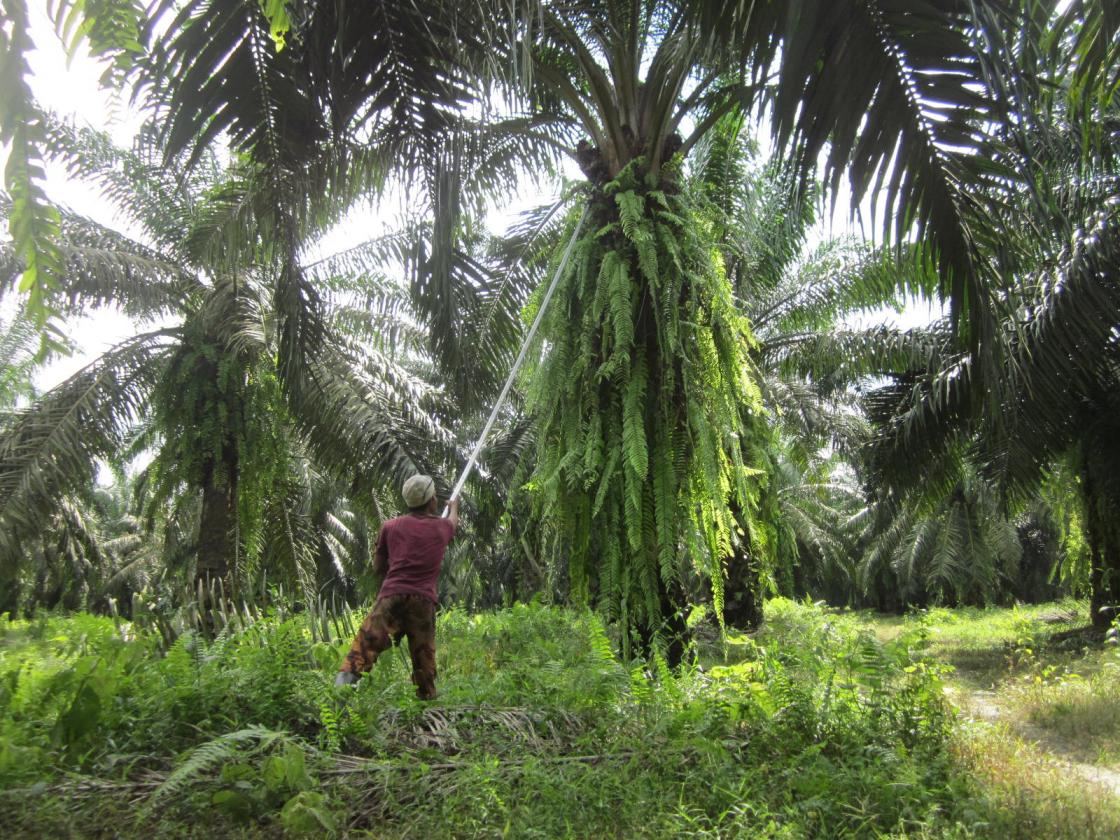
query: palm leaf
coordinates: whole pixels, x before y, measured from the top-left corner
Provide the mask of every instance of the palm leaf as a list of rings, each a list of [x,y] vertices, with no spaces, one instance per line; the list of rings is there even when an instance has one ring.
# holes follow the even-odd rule
[[[97,459],[112,456],[133,422],[142,415],[150,390],[159,378],[168,340],[175,330],[160,330],[137,336],[117,346],[15,415],[0,434],[0,518],[4,539],[9,547],[22,536],[33,532],[66,493],[86,485],[94,475]]]

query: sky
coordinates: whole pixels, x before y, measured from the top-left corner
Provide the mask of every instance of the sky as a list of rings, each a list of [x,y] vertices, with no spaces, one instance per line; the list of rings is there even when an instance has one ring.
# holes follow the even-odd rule
[[[41,104],[59,115],[108,132],[117,144],[128,147],[143,121],[143,114],[129,106],[126,96],[101,88],[98,82],[104,67],[82,50],[69,61],[47,17],[44,4],[31,3],[33,37],[37,50],[28,58],[32,73],[31,86]],[[68,325],[67,331],[77,348],[71,356],[56,360],[38,372],[36,386],[47,390],[82,368],[115,343],[134,333],[137,326],[127,316],[112,310],[99,310]],[[131,235],[139,235],[120,214],[87,183],[70,178],[61,167],[48,165],[45,188],[53,201]],[[354,209],[343,223],[325,236],[317,249],[323,256],[356,245],[385,229],[385,220],[399,217],[404,198],[398,191],[377,206],[361,206]],[[831,215],[826,214],[811,235],[810,243],[851,233],[872,235],[851,220],[849,197],[841,194]],[[548,198],[526,179],[526,185],[510,203],[494,206],[486,219],[491,230],[502,230],[520,211]],[[852,326],[884,322],[907,328],[924,324],[939,314],[935,307],[912,304],[902,314],[885,311],[853,319]],[[564,174],[571,179],[580,178],[579,170],[568,160]],[[0,312],[11,312],[12,300],[5,300]],[[867,218],[871,201],[861,208]]]

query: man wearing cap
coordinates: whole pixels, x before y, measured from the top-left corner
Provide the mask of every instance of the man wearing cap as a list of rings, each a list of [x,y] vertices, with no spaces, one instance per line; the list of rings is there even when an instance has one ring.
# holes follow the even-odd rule
[[[413,668],[412,679],[420,699],[435,699],[435,627],[436,585],[445,551],[457,528],[459,519],[458,499],[450,501],[448,518],[439,517],[434,480],[426,475],[414,475],[404,483],[403,494],[408,513],[383,523],[379,534],[374,559],[374,572],[385,575],[374,608],[363,622],[340,669],[335,685],[353,684],[371,668],[381,652],[391,647],[394,638],[407,635]]]

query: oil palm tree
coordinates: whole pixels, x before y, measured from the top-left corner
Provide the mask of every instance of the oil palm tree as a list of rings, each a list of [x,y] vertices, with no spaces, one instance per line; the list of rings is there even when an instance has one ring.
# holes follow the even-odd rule
[[[903,255],[848,237],[809,244],[818,209],[813,195],[790,189],[797,176],[786,162],[760,162],[740,116],[728,116],[699,145],[689,171],[690,188],[711,224],[739,306],[749,319],[757,342],[752,354],[763,400],[772,418],[770,440],[757,448],[755,465],[767,475],[758,497],[766,515],[738,522],[742,533],[726,563],[729,580],[729,620],[744,626],[759,622],[764,589],[854,603],[862,597],[857,566],[867,504],[858,481],[859,457],[871,433],[857,389],[894,370],[906,370],[926,357],[936,339],[925,330],[902,331],[884,326],[854,327],[847,324],[889,307],[900,308],[911,297],[931,299],[937,291],[937,272],[914,251]]]
[[[1015,590],[1023,552],[1016,521],[1001,511],[995,488],[959,450],[947,471],[950,484],[947,488],[935,482],[908,495],[896,509],[886,505],[878,511],[868,511],[858,572],[862,592],[872,604],[881,609],[901,609],[908,606],[983,604],[1007,601]]]
[[[273,532],[282,524],[292,561],[304,562],[293,536],[292,496],[311,458],[356,495],[429,466],[428,456],[448,451],[451,439],[438,423],[440,391],[410,369],[403,344],[397,362],[389,342],[400,339],[373,316],[375,307],[390,315],[405,296],[383,285],[379,293],[364,276],[346,278],[329,259],[307,269],[334,286],[337,306],[328,306],[314,294],[295,301],[320,332],[300,369],[284,365],[280,344],[291,339],[274,310],[276,295],[292,290],[285,270],[272,274],[267,243],[246,263],[232,258],[249,249],[231,239],[230,214],[252,212],[251,171],[225,170],[209,159],[188,170],[163,165],[152,135],[142,136],[133,152],[116,149],[101,135],[56,124],[50,148],[79,174],[94,178],[143,234],[136,240],[74,214],[61,211],[65,273],[51,303],[63,314],[114,304],[136,318],[167,322],[119,343],[76,374],[6,418],[0,445],[0,507],[7,563],[18,562],[20,541],[41,530],[68,494],[89,486],[98,460],[119,458],[131,448],[152,446],[158,453],[147,475],[151,503],[182,507],[176,497],[197,494],[194,546],[196,580],[230,580],[230,569],[260,554],[261,544],[283,540]],[[6,245],[7,286],[19,276],[19,261]],[[355,299],[363,301],[363,322],[346,316]]]
[[[160,541],[157,564],[195,580],[221,580],[248,589],[265,575],[294,582],[305,598],[320,590],[346,598],[369,596],[368,529],[397,510],[395,483],[418,470],[442,477],[462,459],[448,424],[454,421],[465,439],[475,423],[473,401],[457,397],[471,387],[482,394],[518,335],[517,318],[526,282],[504,271],[503,255],[489,253],[485,239],[476,236],[470,251],[452,255],[448,276],[460,315],[449,325],[436,323],[431,312],[419,307],[405,277],[414,279],[430,227],[408,220],[405,227],[294,266],[255,236],[254,166],[223,168],[209,155],[185,167],[183,158],[166,165],[158,135],[146,131],[130,153],[115,148],[101,135],[54,123],[49,149],[78,176],[92,178],[143,235],[139,241],[69,213],[62,213],[67,274],[54,304],[62,314],[104,305],[117,306],[140,321],[161,318],[173,322],[124,343],[14,417],[8,429],[6,517],[29,532],[68,488],[84,486],[95,458],[121,457],[147,449],[157,454],[141,476],[143,516]],[[515,434],[498,439],[484,455],[485,474],[470,485],[480,535],[503,473],[502,450]],[[281,311],[281,296],[297,288],[296,316],[315,327],[295,366],[281,349],[292,310]],[[439,364],[441,349],[431,338],[442,329],[470,348],[458,364]],[[12,279],[19,274],[19,260],[7,249],[1,256]]]
[[[961,435],[974,441],[989,478],[999,483],[1006,498],[1021,502],[1033,494],[1051,466],[1073,454],[1078,464],[1092,559],[1092,618],[1097,627],[1106,627],[1120,598],[1120,554],[1112,525],[1118,495],[1113,485],[1116,430],[1111,424],[1111,397],[1116,379],[1116,324],[1120,322],[1120,290],[1114,269],[1120,259],[1117,152],[1118,103],[1115,98],[1085,94],[1085,73],[1069,67],[1089,42],[1108,52],[1110,29],[1100,22],[1056,29],[1048,51],[1031,51],[1011,34],[998,45],[1013,58],[1019,73],[997,77],[1026,118],[993,135],[991,155],[1017,174],[999,183],[977,183],[978,201],[993,193],[998,196],[993,226],[1003,232],[1002,258],[1007,270],[998,288],[1003,308],[996,336],[1003,348],[998,388],[977,383],[970,357],[948,354],[911,381],[897,399],[892,429],[879,454],[883,466],[907,464],[887,477],[902,486],[922,458],[936,459]],[[1013,85],[1008,76],[1047,80],[1051,83]],[[977,415],[977,405],[990,403],[995,393],[995,410]]]

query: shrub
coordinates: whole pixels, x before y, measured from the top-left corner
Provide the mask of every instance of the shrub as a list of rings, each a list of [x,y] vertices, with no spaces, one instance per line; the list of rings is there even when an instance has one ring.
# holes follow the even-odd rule
[[[4,785],[25,792],[38,781],[47,798],[0,816],[0,828],[12,835],[63,832],[67,822],[91,813],[128,813],[110,826],[117,834],[189,836],[192,823],[205,818],[213,836],[294,835],[368,829],[380,836],[724,836],[750,833],[772,837],[949,831],[970,800],[949,759],[950,719],[943,702],[938,668],[915,653],[910,635],[885,645],[857,625],[810,606],[778,601],[770,607],[772,623],[761,633],[701,651],[693,664],[674,674],[659,660],[622,662],[612,652],[607,630],[595,614],[527,604],[477,616],[453,609],[441,613],[438,630],[439,705],[416,701],[403,654],[389,650],[356,688],[335,689],[330,683],[349,639],[316,644],[302,619],[263,619],[245,631],[208,642],[185,635],[160,657],[154,639],[127,637],[128,628],[83,616],[50,619],[41,626],[12,621],[0,631]],[[67,777],[73,770],[103,786],[78,797]],[[129,801],[147,803],[137,819]]]

